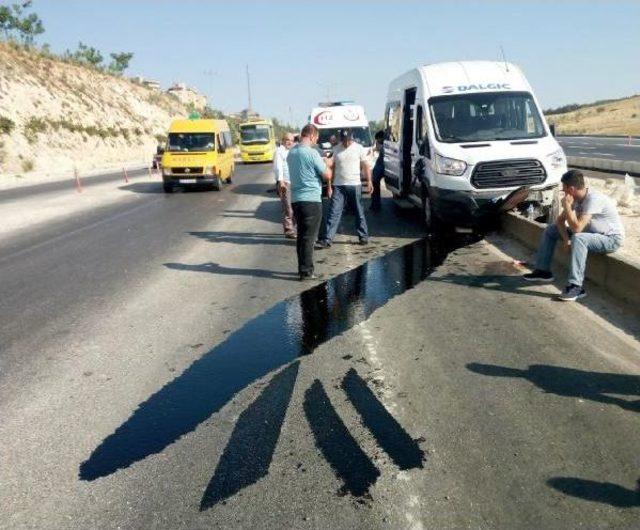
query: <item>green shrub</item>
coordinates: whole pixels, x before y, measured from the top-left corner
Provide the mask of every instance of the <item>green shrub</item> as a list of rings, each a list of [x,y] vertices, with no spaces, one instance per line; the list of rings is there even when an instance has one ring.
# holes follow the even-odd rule
[[[33,170],[34,168],[34,163],[31,159],[27,159],[22,161],[21,165],[23,172],[29,172]]]
[[[0,116],[0,134],[9,134],[12,132],[15,127],[15,123],[10,119],[3,116]]]
[[[37,141],[37,135],[46,131],[48,126],[43,118],[31,117],[25,125],[24,130],[24,136],[31,145]]]

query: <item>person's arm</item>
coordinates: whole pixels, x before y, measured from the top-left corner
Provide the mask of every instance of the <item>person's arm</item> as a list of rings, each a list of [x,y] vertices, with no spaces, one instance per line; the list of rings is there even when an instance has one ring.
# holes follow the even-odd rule
[[[332,189],[331,185],[333,172],[332,169],[332,165],[333,161],[331,162],[331,166],[315,151],[315,167],[317,175],[323,180],[327,183],[327,195],[330,199],[332,195]]]
[[[578,216],[572,206],[574,202],[573,196],[565,195],[562,200],[563,212],[570,229],[575,233],[581,233],[591,220],[591,213],[582,213]]]
[[[284,186],[284,164],[286,164],[286,160],[282,157],[280,151],[278,150],[275,157],[274,163],[274,167],[276,176],[277,190],[278,195],[282,194]]]
[[[372,176],[370,167],[367,161],[361,160],[360,164],[361,166],[361,170],[365,176],[366,184],[366,193],[372,193],[373,191]]]

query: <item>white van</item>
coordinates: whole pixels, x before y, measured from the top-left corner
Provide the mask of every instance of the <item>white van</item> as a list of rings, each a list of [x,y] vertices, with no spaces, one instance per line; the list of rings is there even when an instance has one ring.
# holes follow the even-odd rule
[[[332,140],[340,142],[340,132],[345,129],[352,130],[354,140],[368,149],[369,162],[372,168],[373,161],[373,143],[368,120],[363,107],[349,102],[329,102],[319,103],[318,107],[313,108],[309,117],[309,122],[317,127],[319,131],[318,145],[324,156],[330,155],[332,147]]]
[[[501,205],[506,208],[525,201],[534,207],[539,216],[549,210],[556,196],[561,176],[567,170],[564,152],[551,133],[529,84],[518,66],[504,62],[470,61],[433,64],[413,69],[390,83],[385,112],[384,164],[386,185],[397,198],[402,197],[422,208],[425,223],[429,228],[439,222],[458,227],[474,227],[483,219],[500,210]]]

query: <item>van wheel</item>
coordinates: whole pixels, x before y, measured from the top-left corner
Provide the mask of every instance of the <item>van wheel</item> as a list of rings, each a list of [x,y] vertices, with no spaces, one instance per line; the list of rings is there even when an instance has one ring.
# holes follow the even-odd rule
[[[222,180],[220,176],[220,174],[217,174],[215,178],[213,183],[212,184],[212,188],[216,191],[221,191],[222,187]]]
[[[440,231],[440,223],[433,209],[433,202],[427,189],[423,187],[422,198],[422,207],[421,209],[423,226],[429,234],[434,234]]]
[[[173,193],[174,189],[173,184],[167,180],[165,179],[163,179],[163,189],[164,193]]]

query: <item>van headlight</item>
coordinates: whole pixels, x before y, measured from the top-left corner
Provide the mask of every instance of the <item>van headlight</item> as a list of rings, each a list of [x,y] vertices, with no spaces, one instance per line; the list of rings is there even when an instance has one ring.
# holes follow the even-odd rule
[[[170,176],[171,174],[171,168],[162,167],[162,172],[163,176]]]
[[[565,167],[566,163],[566,158],[564,153],[562,149],[560,149],[548,155],[547,155],[550,165],[553,169],[560,169]]]
[[[461,160],[454,159],[442,156],[436,153],[435,158],[435,165],[437,173],[446,175],[459,176],[463,175],[467,167],[467,163]]]
[[[214,167],[210,166],[205,166],[203,169],[203,173],[207,175],[211,175],[214,174]]]

